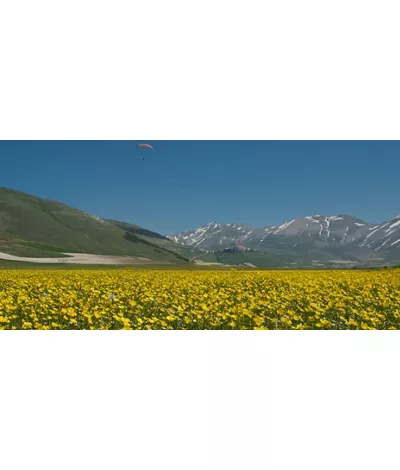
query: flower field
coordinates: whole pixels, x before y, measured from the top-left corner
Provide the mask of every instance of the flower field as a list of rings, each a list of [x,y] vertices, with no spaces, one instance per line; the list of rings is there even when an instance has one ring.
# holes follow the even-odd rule
[[[0,329],[145,329],[329,329],[400,329],[400,270],[366,271],[200,271],[66,270],[5,270],[0,272]]]

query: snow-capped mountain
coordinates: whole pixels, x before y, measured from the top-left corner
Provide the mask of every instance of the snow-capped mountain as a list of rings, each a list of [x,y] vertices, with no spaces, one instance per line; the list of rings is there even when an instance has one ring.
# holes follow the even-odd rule
[[[332,216],[328,217],[319,215],[312,215],[314,216],[299,217],[276,227],[277,226],[265,228],[265,236],[292,236],[304,238],[314,238],[335,243],[346,243],[353,242],[363,237],[370,225],[359,219],[345,215]]]
[[[293,219],[277,226],[271,226],[260,228],[235,223],[231,224],[221,224],[214,222],[205,225],[197,229],[169,236],[170,239],[178,243],[209,251],[221,250],[231,247],[247,248],[266,253],[295,256],[300,254],[309,258],[329,256],[345,259],[376,259],[385,260],[400,259],[400,215],[393,218],[382,224],[374,225],[357,218],[347,215],[327,216],[313,215]]]
[[[392,251],[400,248],[400,215],[398,215],[390,219],[386,222],[384,224],[372,226],[368,230],[368,232],[363,239],[361,246],[371,248],[376,252],[381,251]]]
[[[167,237],[178,243],[208,250],[213,250],[243,244],[254,231],[261,230],[249,227],[245,225],[235,224],[219,224],[214,221],[195,230],[191,230],[178,234]]]
[[[311,238],[336,243],[349,243],[362,239],[369,233],[369,229],[374,226],[359,219],[345,215],[341,215],[328,217],[319,215],[300,217],[284,223],[278,226],[273,226],[258,228],[240,224],[221,224],[214,222],[205,225],[195,230],[186,231],[182,233],[169,236],[170,239],[178,243],[205,249],[219,249],[221,245],[226,246],[241,244],[245,245],[255,241],[262,242],[268,237],[297,237],[305,239]]]

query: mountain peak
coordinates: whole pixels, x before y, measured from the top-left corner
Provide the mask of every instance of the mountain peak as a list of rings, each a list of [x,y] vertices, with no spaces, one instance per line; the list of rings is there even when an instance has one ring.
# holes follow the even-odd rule
[[[257,228],[238,223],[222,224],[212,222],[199,229],[175,235],[173,239],[179,243],[206,250],[223,250],[227,248],[243,247],[270,256],[289,258],[295,261],[300,255],[309,260],[315,258],[322,259],[329,256],[333,259],[343,259],[349,262],[359,259],[376,259],[375,251],[381,256],[391,253],[391,260],[394,255],[400,260],[400,215],[383,224],[372,225],[358,218],[345,214],[326,216],[320,214],[298,217],[278,225]]]
[[[202,228],[212,228],[210,227],[216,228],[220,226],[221,225],[217,222],[213,221],[213,222],[208,223],[202,226]]]

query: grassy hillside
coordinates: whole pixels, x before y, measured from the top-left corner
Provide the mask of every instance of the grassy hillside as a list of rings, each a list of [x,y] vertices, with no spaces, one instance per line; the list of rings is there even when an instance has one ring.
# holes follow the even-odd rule
[[[63,204],[5,188],[0,187],[0,251],[17,256],[42,257],[61,257],[63,252],[86,253],[105,255],[122,255],[139,256],[162,262],[183,263],[187,262],[186,257],[171,249],[166,249],[154,243],[155,240],[164,240],[163,236],[134,225],[136,233],[131,230],[127,231],[122,223],[118,225],[109,221],[105,221]]]
[[[122,229],[131,233],[149,238],[160,240],[169,240],[169,239],[160,234],[143,228],[137,225],[125,222],[110,219],[106,219],[106,221],[113,224]]]
[[[133,224],[112,220],[107,220],[131,235],[129,236],[135,236],[142,241],[156,245],[161,249],[166,250],[164,251],[175,253],[187,261],[197,258],[205,260],[203,257],[205,253],[197,249],[176,243],[165,237],[155,232],[150,231]],[[211,255],[207,255],[207,261],[216,261],[216,256],[209,254]]]

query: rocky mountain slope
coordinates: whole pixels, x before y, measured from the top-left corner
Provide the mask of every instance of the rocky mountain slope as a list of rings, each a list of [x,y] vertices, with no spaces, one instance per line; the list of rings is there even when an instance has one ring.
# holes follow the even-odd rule
[[[230,248],[235,248],[243,251],[252,250],[259,253],[260,258],[266,255],[280,258],[283,264],[325,265],[330,263],[379,264],[394,264],[400,261],[400,215],[393,218],[381,224],[373,225],[358,218],[347,215],[328,216],[312,215],[293,219],[277,226],[271,226],[259,228],[235,223],[231,224],[221,224],[213,222],[196,229],[168,236],[176,243],[216,253],[223,253]]]

